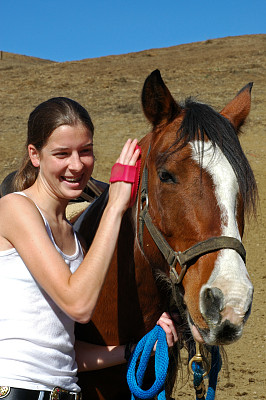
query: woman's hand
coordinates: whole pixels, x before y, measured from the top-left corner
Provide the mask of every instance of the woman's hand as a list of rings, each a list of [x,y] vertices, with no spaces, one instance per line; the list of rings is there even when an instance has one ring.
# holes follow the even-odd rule
[[[161,326],[165,332],[166,334],[166,338],[168,346],[171,347],[178,341],[178,336],[174,323],[173,319],[171,318],[169,313],[165,312],[161,315],[161,316],[157,322],[157,325]]]
[[[122,207],[122,211],[124,211],[128,208],[130,200],[131,190],[132,184],[121,181],[111,183],[109,193],[109,203],[114,204],[119,204],[119,207]],[[120,155],[116,162],[125,165],[129,165],[133,166],[135,165],[140,153],[140,149],[136,149],[137,139],[132,140],[128,139],[124,146]]]

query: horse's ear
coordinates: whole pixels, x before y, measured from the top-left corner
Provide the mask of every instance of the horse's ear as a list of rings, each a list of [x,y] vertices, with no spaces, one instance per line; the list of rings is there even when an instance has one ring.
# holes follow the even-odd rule
[[[235,128],[237,132],[245,121],[245,120],[249,113],[251,105],[251,90],[254,83],[251,82],[241,89],[232,101],[227,104],[221,112],[221,114],[229,120]]]
[[[155,70],[148,76],[144,84],[142,94],[142,104],[144,113],[148,120],[152,123],[154,127],[164,122],[169,122],[175,118],[180,112],[181,108],[175,101],[170,92],[163,81],[159,70]]]

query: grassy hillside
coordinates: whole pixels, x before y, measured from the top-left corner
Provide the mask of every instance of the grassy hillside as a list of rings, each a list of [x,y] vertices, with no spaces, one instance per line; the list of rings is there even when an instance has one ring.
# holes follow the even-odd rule
[[[148,128],[141,111],[140,96],[145,77],[154,69],[159,68],[163,78],[178,101],[192,95],[212,105],[219,110],[229,100],[248,82],[254,81],[252,114],[249,129],[254,129],[254,134],[265,126],[265,118],[262,105],[265,104],[265,90],[266,35],[251,35],[253,36],[231,37],[160,49],[154,49],[136,53],[70,62],[60,63],[2,52],[0,63],[0,76],[1,82],[0,95],[1,129],[0,144],[1,148],[0,179],[17,166],[21,156],[21,148],[25,140],[27,119],[30,112],[37,104],[53,96],[66,96],[77,100],[89,110],[96,127],[95,145],[98,163],[95,173],[99,179],[108,179],[110,167],[119,151],[114,144],[117,139],[120,144],[126,137],[133,136],[141,137],[147,132]]]

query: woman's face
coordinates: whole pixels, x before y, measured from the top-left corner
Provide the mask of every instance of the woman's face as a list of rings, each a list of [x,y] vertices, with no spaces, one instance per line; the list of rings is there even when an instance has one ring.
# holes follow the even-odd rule
[[[80,123],[73,126],[67,125],[60,126],[53,131],[46,144],[39,153],[37,151],[37,157],[39,164],[39,173],[38,177],[49,191],[56,197],[68,199],[72,199],[80,196],[86,185],[92,173],[94,165],[93,142],[92,132],[87,127]],[[31,158],[34,165],[32,157]]]

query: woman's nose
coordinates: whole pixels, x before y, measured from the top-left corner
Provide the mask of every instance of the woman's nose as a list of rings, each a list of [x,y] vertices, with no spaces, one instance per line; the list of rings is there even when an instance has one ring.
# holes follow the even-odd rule
[[[80,158],[79,154],[72,154],[71,158],[70,156],[69,169],[74,171],[78,171],[82,170],[83,166],[83,164]]]

